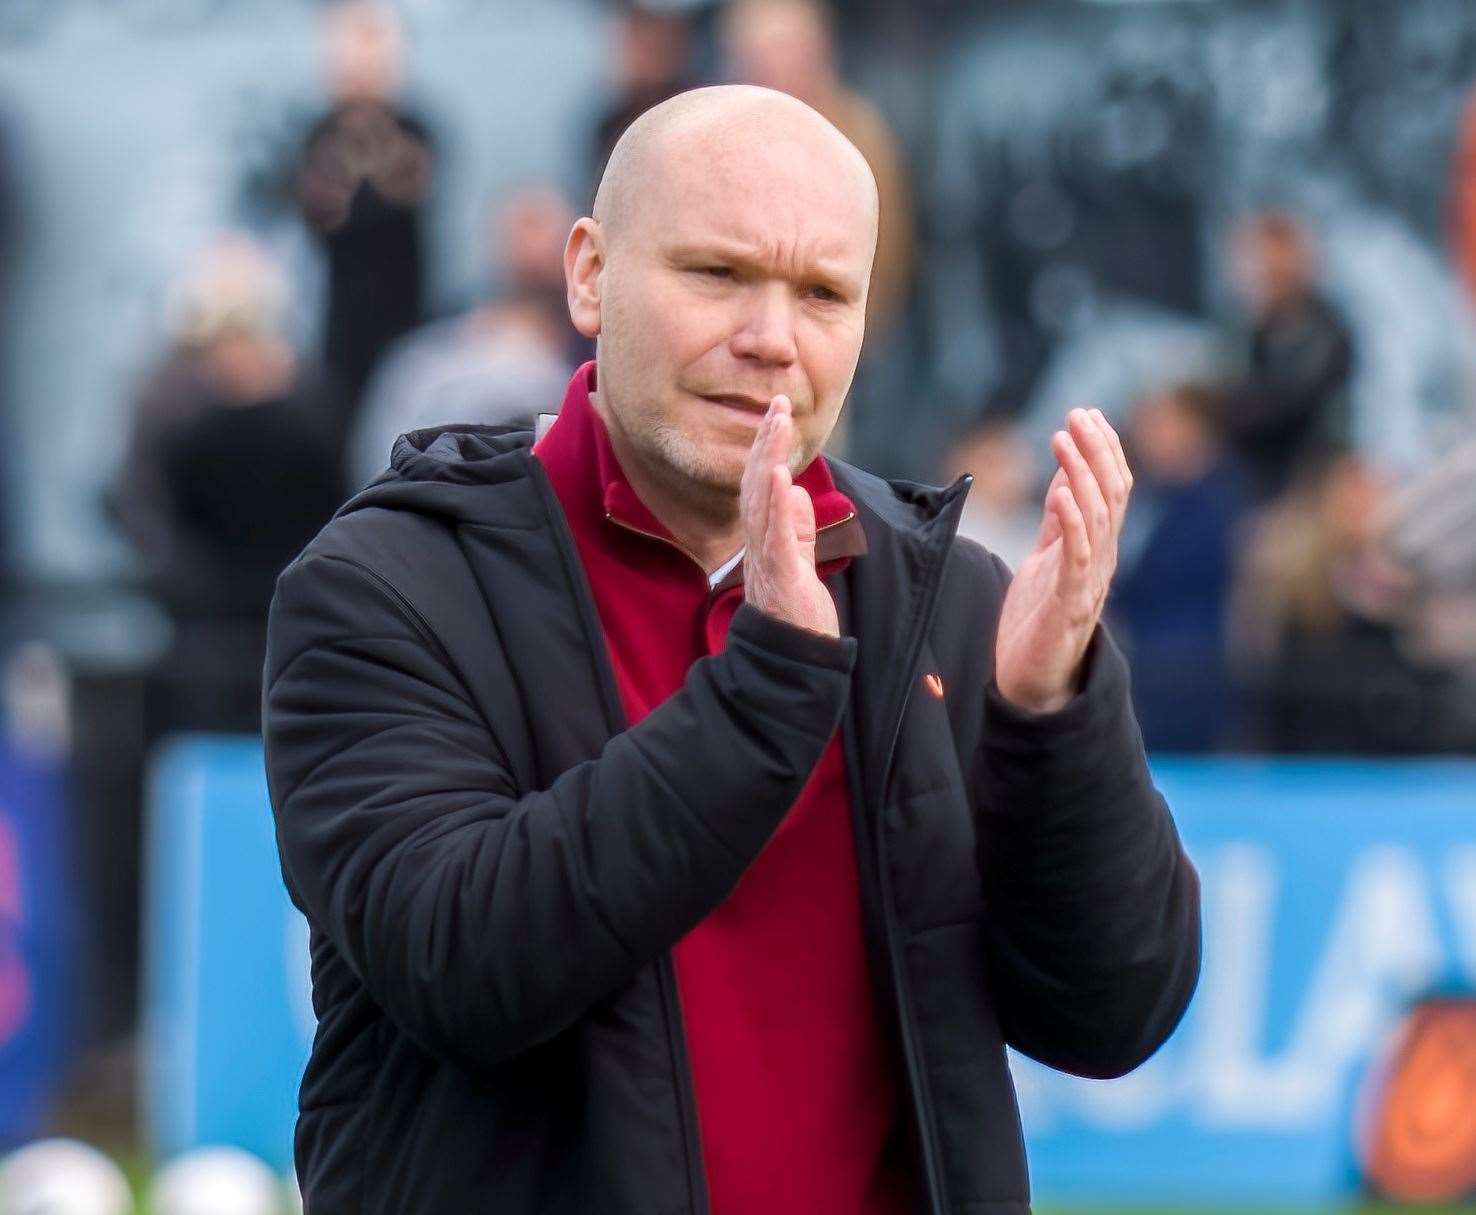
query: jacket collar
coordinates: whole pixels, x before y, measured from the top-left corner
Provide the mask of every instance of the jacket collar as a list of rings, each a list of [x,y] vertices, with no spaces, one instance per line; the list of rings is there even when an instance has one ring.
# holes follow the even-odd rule
[[[529,513],[542,499],[527,493],[527,479],[546,475],[531,454],[535,435],[526,428],[459,424],[422,429],[400,436],[393,448],[391,468],[349,500],[338,513],[342,515],[369,508],[403,509],[443,518],[448,522],[525,528],[539,525],[538,516]],[[868,552],[897,543],[910,547],[950,541],[971,479],[966,477],[943,489],[902,481],[888,481],[836,459],[815,460],[802,478],[820,465],[839,499],[851,504]]]
[[[896,728],[911,694],[921,677],[921,664],[958,523],[971,481],[967,476],[942,489],[905,482],[889,482],[837,461],[833,466],[838,486],[854,501],[867,538],[868,559],[853,564],[847,573],[845,628],[859,642],[852,701],[863,787],[882,797],[889,779]],[[976,627],[989,627],[982,613]]]

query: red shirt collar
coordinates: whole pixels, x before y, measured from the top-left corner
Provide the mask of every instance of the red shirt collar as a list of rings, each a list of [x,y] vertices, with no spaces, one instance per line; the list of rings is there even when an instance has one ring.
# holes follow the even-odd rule
[[[557,419],[532,450],[542,462],[566,511],[577,510],[585,527],[594,523],[594,516],[674,544],[671,533],[637,495],[620,466],[604,424],[589,399],[596,386],[596,362],[582,364],[571,380]],[[836,487],[825,457],[817,456],[794,480],[810,494],[821,540],[832,539],[826,529],[840,534],[816,550],[822,561],[861,555],[866,550],[860,526],[840,526],[855,521],[855,509],[850,499]]]

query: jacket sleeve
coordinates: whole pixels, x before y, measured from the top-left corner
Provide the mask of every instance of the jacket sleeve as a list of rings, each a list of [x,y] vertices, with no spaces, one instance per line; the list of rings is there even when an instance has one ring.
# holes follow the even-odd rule
[[[1148,1058],[1179,1023],[1197,982],[1200,958],[1200,905],[1197,875],[1185,854],[1166,804],[1151,782],[1140,734],[1130,705],[1127,665],[1105,629],[1099,629],[1087,654],[1084,688],[1056,714],[1030,715],[1007,703],[991,680],[986,696],[981,773],[979,855],[996,1006],[1007,1043],[1047,1065],[1084,1076],[1104,1078],[1125,1074]]]
[[[794,802],[835,730],[848,699],[855,642],[808,635],[743,605],[732,622],[725,650],[693,665],[682,689],[636,726],[612,738],[599,755],[566,771],[545,790],[514,789],[492,728],[474,707],[442,649],[396,592],[354,561],[309,554],[283,573],[271,611],[264,699],[266,763],[284,875],[295,900],[344,958],[391,1021],[426,1050],[467,1067],[491,1067],[560,1032],[672,944],[725,898]]]

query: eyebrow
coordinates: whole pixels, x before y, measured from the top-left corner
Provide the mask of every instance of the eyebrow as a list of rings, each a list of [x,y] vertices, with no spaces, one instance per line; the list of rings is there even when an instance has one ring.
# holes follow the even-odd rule
[[[692,240],[670,245],[665,251],[667,257],[674,262],[688,264],[718,261],[749,271],[771,276],[778,268],[774,259],[757,246],[719,238],[703,240]],[[798,278],[807,283],[818,283],[850,300],[859,295],[859,285],[849,276],[834,268],[834,263],[825,258],[806,265]]]

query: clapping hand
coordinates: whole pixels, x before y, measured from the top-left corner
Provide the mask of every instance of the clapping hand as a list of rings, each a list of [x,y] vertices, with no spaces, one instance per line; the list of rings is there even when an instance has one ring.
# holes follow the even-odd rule
[[[784,395],[775,396],[756,434],[744,471],[740,493],[740,509],[745,535],[744,578],[746,599],[757,608],[792,625],[832,637],[840,636],[835,602],[815,572],[816,521],[808,491],[793,483],[789,466],[795,440],[791,401]]]
[[[1063,708],[1079,688],[1086,649],[1100,620],[1116,564],[1117,544],[1133,481],[1119,438],[1100,411],[1076,409],[1067,416],[1067,430],[1055,432],[1050,447],[1060,466],[1047,491],[1041,528],[1034,548],[1016,572],[1001,611],[995,650],[995,680],[1006,701],[1030,713],[1047,713]]]

